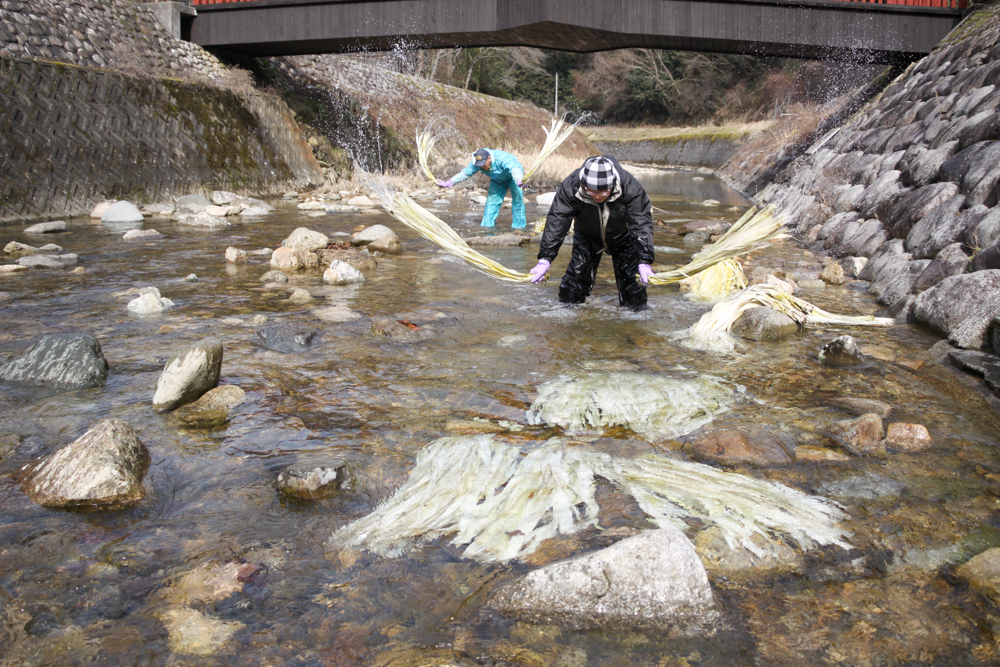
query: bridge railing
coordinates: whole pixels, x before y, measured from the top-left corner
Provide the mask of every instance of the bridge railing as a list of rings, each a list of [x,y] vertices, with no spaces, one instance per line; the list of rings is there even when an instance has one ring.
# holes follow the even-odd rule
[[[949,9],[966,9],[970,0],[834,0],[840,2],[864,4],[876,4]],[[194,6],[207,5],[234,4],[244,2],[250,2],[256,0],[189,0]]]

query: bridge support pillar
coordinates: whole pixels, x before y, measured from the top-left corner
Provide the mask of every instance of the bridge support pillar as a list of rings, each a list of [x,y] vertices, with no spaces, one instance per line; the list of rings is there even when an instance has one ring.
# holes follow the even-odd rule
[[[190,29],[192,21],[197,15],[197,10],[193,7],[181,2],[152,2],[147,3],[153,14],[164,29],[174,38],[190,41]]]

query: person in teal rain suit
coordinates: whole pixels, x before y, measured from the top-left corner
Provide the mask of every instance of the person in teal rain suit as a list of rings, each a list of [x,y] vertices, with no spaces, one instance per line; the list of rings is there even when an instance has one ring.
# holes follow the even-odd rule
[[[447,181],[437,181],[439,186],[447,188],[465,180],[480,171],[489,175],[490,182],[481,227],[493,227],[507,190],[511,191],[512,205],[512,228],[519,229],[526,227],[526,216],[522,189],[524,170],[517,158],[507,152],[483,148],[476,151],[467,167]]]

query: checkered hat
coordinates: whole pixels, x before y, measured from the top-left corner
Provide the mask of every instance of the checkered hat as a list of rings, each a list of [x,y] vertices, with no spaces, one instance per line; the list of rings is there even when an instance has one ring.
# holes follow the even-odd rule
[[[586,160],[580,172],[580,179],[585,188],[594,191],[602,192],[610,190],[613,188],[618,176],[612,161],[604,157],[593,157]]]

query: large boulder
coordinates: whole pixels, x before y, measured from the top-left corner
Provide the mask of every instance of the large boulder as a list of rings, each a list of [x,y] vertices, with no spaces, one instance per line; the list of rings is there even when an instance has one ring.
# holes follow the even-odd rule
[[[288,248],[300,248],[309,252],[313,252],[325,247],[329,244],[329,239],[326,235],[304,227],[296,228],[282,243],[282,246]]]
[[[942,203],[956,196],[959,192],[958,184],[947,182],[930,184],[910,192],[896,203],[885,218],[885,223],[895,237],[905,238],[914,224],[924,217]]]
[[[34,224],[24,229],[24,233],[29,234],[34,234],[57,233],[69,231],[66,221],[56,220],[58,221],[53,221]]]
[[[866,414],[855,419],[840,421],[830,426],[830,434],[833,440],[853,454],[861,456],[871,456],[880,457],[885,455],[885,444],[883,438],[883,422],[877,414]]]
[[[991,321],[1000,311],[1000,270],[985,270],[969,274],[958,275],[946,278],[933,287],[919,295],[914,306],[914,315],[918,321],[946,336],[957,333],[961,324],[961,347],[967,349],[978,349],[986,345],[985,335]]]
[[[117,419],[107,419],[95,423],[79,438],[47,458],[33,470],[23,488],[35,503],[48,507],[112,507],[135,502],[146,496],[141,482],[150,464],[150,454],[129,424]]]
[[[987,214],[980,220],[974,229],[967,228],[965,242],[972,248],[986,248],[994,244],[1000,237],[1000,207],[996,206],[988,210]]]
[[[318,267],[319,263],[319,259],[315,253],[299,248],[280,247],[273,251],[270,261],[270,266],[274,269],[282,271],[294,271],[303,270]]]
[[[858,280],[867,281],[871,281],[876,278],[884,266],[892,261],[897,256],[905,254],[907,259],[910,259],[909,253],[905,253],[905,245],[903,239],[895,239],[884,242],[875,253],[871,255],[870,259],[856,276]]]
[[[219,384],[223,355],[223,346],[217,337],[209,336],[194,345],[174,354],[168,361],[155,386],[152,406],[157,412],[171,410],[196,400]]]
[[[349,264],[338,260],[334,260],[324,273],[323,278],[324,282],[334,284],[343,284],[363,282],[365,279],[361,272]]]
[[[864,363],[864,356],[854,339],[847,334],[833,339],[821,348],[818,354],[818,359],[823,365],[836,368],[856,366]]]
[[[879,292],[877,300],[879,304],[889,307],[893,306],[896,302],[915,292],[916,283],[932,260],[915,260],[905,264],[892,280],[889,280]]]
[[[964,235],[964,230],[967,220],[960,212],[966,199],[961,194],[941,203],[917,222],[906,236],[905,244],[907,251],[911,253],[915,259],[930,259],[936,256],[938,252]]]
[[[135,205],[127,201],[117,201],[104,211],[100,217],[103,223],[135,223],[143,221],[143,215]]]
[[[963,244],[959,243],[954,243],[943,249],[923,270],[912,287],[913,293],[920,293],[932,287],[947,277],[963,274],[971,262]]]
[[[74,390],[105,385],[108,373],[108,364],[102,352],[100,344],[94,337],[84,334],[57,334],[44,336],[23,354],[0,366],[0,381],[9,381],[68,390]]]
[[[175,202],[175,212],[179,214],[184,213],[195,214],[203,211],[209,206],[213,205],[213,201],[203,195],[197,194],[180,196]]]
[[[500,589],[489,604],[502,613],[531,622],[557,623],[578,629],[644,628],[653,630],[670,631],[672,635],[691,636],[703,633],[717,622],[718,614],[705,569],[687,538],[675,528],[661,528],[630,537],[604,549],[543,567]]]
[[[972,159],[967,170],[962,179],[962,188],[966,195],[966,205],[970,207],[979,204],[991,206],[997,203],[993,197],[994,187],[1000,179],[1000,142],[986,141],[987,146]]]

